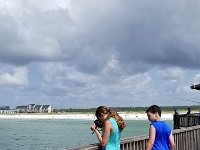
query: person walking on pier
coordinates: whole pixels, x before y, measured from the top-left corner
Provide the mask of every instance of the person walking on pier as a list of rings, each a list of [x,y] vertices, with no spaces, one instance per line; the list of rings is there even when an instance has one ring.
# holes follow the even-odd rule
[[[102,122],[102,125],[103,131],[101,135],[100,131],[99,131],[96,123],[92,124],[91,129],[94,133],[96,133],[98,139],[103,150],[120,150],[120,143],[121,133],[123,129],[124,129],[126,125],[124,120],[123,120],[121,116],[118,115],[118,113],[112,110],[105,106],[99,106],[96,110],[95,116],[96,116],[98,120]]]
[[[161,111],[160,107],[156,105],[151,105],[146,111],[148,119],[151,122],[149,130],[149,140],[146,146],[146,150],[174,150],[175,148],[174,137],[173,137],[171,128],[163,121],[161,121]]]

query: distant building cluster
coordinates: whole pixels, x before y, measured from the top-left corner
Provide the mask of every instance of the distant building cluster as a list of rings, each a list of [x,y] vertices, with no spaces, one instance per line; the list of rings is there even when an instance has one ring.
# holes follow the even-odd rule
[[[29,105],[21,106],[17,106],[16,108],[16,112],[19,113],[51,113],[52,111],[52,106],[50,105],[41,105],[31,104],[27,104]]]
[[[14,111],[12,109],[11,111],[9,106],[0,106],[0,113],[14,113]]]
[[[0,113],[50,113],[54,110],[53,109],[51,105],[41,105],[31,104],[27,104],[29,105],[17,106],[15,110],[10,110],[10,107],[8,106],[0,106]]]
[[[0,106],[0,110],[10,110],[10,107],[8,106]]]

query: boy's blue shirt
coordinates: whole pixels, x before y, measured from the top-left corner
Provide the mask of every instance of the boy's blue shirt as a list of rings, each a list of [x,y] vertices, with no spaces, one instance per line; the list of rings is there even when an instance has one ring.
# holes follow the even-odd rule
[[[168,124],[163,121],[155,121],[157,122],[152,122],[151,125],[153,125],[156,131],[155,140],[153,145],[152,150],[170,150],[170,143],[169,138],[171,133],[171,129]]]

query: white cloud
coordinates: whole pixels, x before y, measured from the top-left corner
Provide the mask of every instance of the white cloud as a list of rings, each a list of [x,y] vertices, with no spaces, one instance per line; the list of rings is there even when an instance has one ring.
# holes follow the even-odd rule
[[[158,70],[158,74],[162,76],[160,77],[162,77],[171,81],[172,82],[177,82],[183,79],[184,77],[184,73],[183,69],[176,67],[169,67],[167,68],[166,68]]]
[[[200,73],[196,74],[195,75],[193,78],[193,83],[195,84],[199,84],[200,82]]]
[[[20,86],[19,87],[27,86],[28,84],[28,73],[26,68],[24,67],[16,67],[18,68],[14,68],[11,72],[2,74],[0,76],[0,85],[7,86],[16,87]]]

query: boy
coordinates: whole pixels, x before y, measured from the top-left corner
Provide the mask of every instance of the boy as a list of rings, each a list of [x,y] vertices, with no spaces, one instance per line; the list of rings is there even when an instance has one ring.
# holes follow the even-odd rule
[[[156,105],[151,105],[146,111],[148,119],[151,122],[149,130],[149,140],[146,146],[146,150],[174,150],[175,148],[174,140],[171,129],[165,122],[161,121],[161,111],[160,107]]]

